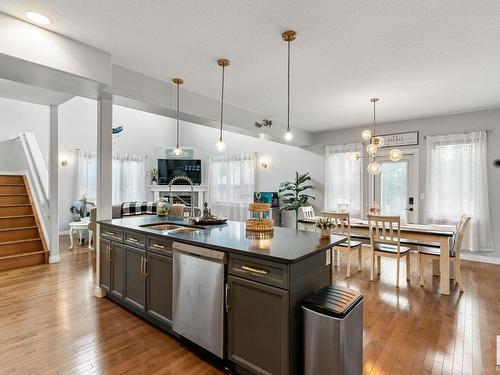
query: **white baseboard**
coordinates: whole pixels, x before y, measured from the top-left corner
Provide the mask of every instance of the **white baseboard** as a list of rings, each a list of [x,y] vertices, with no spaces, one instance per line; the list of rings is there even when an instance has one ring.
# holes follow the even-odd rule
[[[105,291],[102,287],[98,286],[95,286],[94,291],[94,296],[98,298],[101,298],[106,296],[106,292]]]
[[[56,256],[49,256],[49,263],[59,263],[60,261],[60,256],[58,255]]]
[[[70,234],[69,231],[70,230],[60,230],[59,232],[59,236],[66,236]]]
[[[489,255],[480,254],[468,253],[464,253],[462,250],[461,256],[461,260],[473,261],[500,265],[500,258],[499,256]]]

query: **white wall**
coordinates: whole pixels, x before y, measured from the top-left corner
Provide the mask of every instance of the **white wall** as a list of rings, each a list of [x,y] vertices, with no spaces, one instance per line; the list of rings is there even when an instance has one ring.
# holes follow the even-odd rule
[[[45,162],[48,163],[49,147],[49,127],[50,115],[48,106],[34,104],[8,99],[0,98],[0,140],[4,140],[11,139],[17,136],[22,132],[30,132],[34,133],[39,144]]]
[[[495,168],[493,164],[495,159],[500,159],[500,109],[489,110],[456,114],[452,115],[406,121],[377,125],[377,134],[387,134],[408,131],[419,131],[420,136],[419,151],[419,189],[421,193],[425,192],[426,177],[425,172],[425,136],[430,135],[446,134],[482,130],[488,130],[488,164],[489,198],[493,232],[496,252],[484,255],[500,257],[500,188],[500,168]],[[317,133],[314,136],[315,149],[319,154],[324,152],[324,145],[342,144],[361,141],[361,131],[368,126]],[[368,206],[368,174],[365,172],[364,187],[364,205]],[[425,215],[425,198],[419,201],[419,218],[421,223]]]

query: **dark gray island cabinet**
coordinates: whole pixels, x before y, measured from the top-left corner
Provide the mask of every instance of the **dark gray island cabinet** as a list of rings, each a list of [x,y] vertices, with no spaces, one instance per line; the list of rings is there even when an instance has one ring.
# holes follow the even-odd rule
[[[329,248],[345,239],[333,236],[331,240],[320,240],[318,234],[279,229],[272,240],[241,240],[245,228],[238,223],[229,223],[229,228],[200,231],[204,233],[170,234],[161,235],[139,225],[143,221],[120,219],[101,223],[100,248],[100,262],[101,284],[110,299],[172,334],[173,269],[172,244],[178,242],[226,252],[224,303],[225,317],[225,363],[238,374],[270,374],[281,375],[302,373],[302,315],[301,304],[304,299],[331,282]],[[275,249],[290,246],[289,259],[272,250],[273,244]],[[310,251],[294,254],[293,246],[302,246],[309,243]],[[231,235],[239,239],[233,241]]]

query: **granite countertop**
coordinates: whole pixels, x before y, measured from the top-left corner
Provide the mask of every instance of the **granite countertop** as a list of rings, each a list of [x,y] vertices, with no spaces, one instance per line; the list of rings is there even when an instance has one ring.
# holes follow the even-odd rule
[[[260,239],[252,239],[247,236],[244,222],[228,221],[225,225],[209,226],[194,226],[186,219],[148,215],[101,221],[99,223],[141,232],[152,235],[166,237],[175,241],[223,251],[261,258],[284,263],[293,263],[325,250],[345,241],[345,237],[333,235],[329,238],[320,238],[319,233],[279,227],[275,227],[272,238]],[[189,233],[161,232],[146,226],[155,223],[167,223],[185,225],[199,228],[199,231]]]

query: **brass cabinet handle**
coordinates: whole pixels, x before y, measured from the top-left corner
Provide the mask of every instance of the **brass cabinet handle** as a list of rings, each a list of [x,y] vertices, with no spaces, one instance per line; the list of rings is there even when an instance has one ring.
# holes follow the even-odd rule
[[[104,234],[112,236],[116,235],[115,234],[114,232],[106,231],[105,230]]]
[[[131,237],[129,237],[128,240],[132,242],[139,242],[139,240],[135,238]]]
[[[225,288],[225,307],[226,313],[228,313],[230,308],[228,296],[229,290],[230,288],[229,283],[226,283]]]
[[[262,275],[267,275],[268,273],[268,271],[261,269],[259,269],[244,265],[244,266],[241,267],[243,270],[257,274]]]
[[[151,275],[147,272],[147,265],[148,259],[145,257],[143,257],[144,270],[143,277],[145,278],[149,276]]]
[[[109,262],[110,256],[110,245],[108,244],[106,245],[105,254],[105,259],[108,263]]]
[[[113,249],[112,249],[111,245],[108,245],[109,253],[109,261],[111,264],[113,260],[112,257],[112,253]]]
[[[152,247],[160,249],[164,249],[166,247],[163,245],[161,245],[154,243],[153,242]]]
[[[143,263],[144,257],[141,256],[140,261],[140,276],[143,277],[144,273],[144,261]]]

